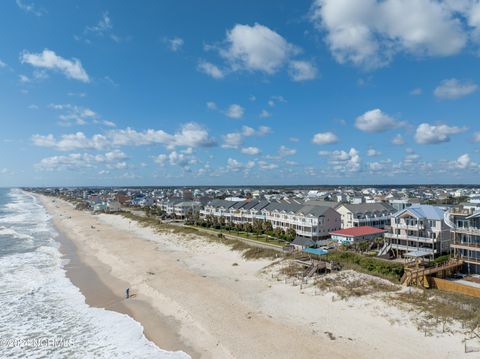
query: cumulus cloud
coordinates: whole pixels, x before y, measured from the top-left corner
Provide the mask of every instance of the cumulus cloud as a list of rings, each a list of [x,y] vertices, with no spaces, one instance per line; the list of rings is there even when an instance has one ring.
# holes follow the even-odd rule
[[[369,69],[377,68],[387,65],[397,53],[405,53],[420,56],[446,56],[458,53],[466,45],[467,37],[456,12],[449,7],[447,2],[427,0],[314,0],[311,10],[311,20],[317,28],[326,34],[325,40],[332,54],[339,63],[349,63]]]
[[[235,132],[233,133],[227,133],[227,134],[223,136],[223,142],[222,147],[225,148],[237,148],[242,145],[244,141],[243,136],[241,133]]]
[[[199,71],[204,73],[210,76],[215,79],[220,79],[224,78],[225,75],[223,71],[217,66],[209,62],[201,60],[198,64],[197,68]]]
[[[398,127],[399,124],[391,117],[383,112],[379,109],[375,109],[368,111],[356,118],[355,125],[359,130],[370,133],[379,133],[384,132],[393,128]]]
[[[290,148],[286,146],[282,145],[281,145],[278,150],[278,154],[280,157],[284,157],[291,156],[295,155],[297,151],[295,150],[297,149]]]
[[[290,61],[289,66],[289,74],[293,81],[297,81],[297,82],[301,81],[314,80],[317,76],[317,70],[315,66],[311,63],[307,61]]]
[[[322,132],[324,133],[319,133],[315,134],[312,140],[314,144],[322,145],[327,144],[333,144],[338,142],[338,137],[332,132]]]
[[[227,47],[220,51],[221,56],[228,60],[234,70],[260,71],[269,74],[275,73],[288,59],[292,55],[298,53],[299,50],[293,45],[289,43],[279,34],[265,26],[256,23],[252,26],[238,24],[228,31],[226,38]]]
[[[128,158],[125,153],[118,150],[113,151],[102,154],[95,155],[87,153],[74,153],[64,156],[54,156],[45,158],[35,165],[36,169],[49,171],[70,170],[79,170],[89,168],[95,168],[100,165],[104,165],[109,169],[123,169],[127,167],[127,164],[124,160]]]
[[[259,126],[257,130],[248,126],[242,126],[241,132],[236,132],[228,133],[223,136],[223,141],[222,148],[237,148],[241,146],[244,142],[244,137],[260,136],[259,137],[267,135],[271,132],[270,128],[266,126]]]
[[[443,125],[431,125],[427,123],[422,123],[417,127],[415,135],[415,141],[419,144],[437,144],[450,141],[450,136],[456,134],[466,131],[465,127],[450,126],[442,124]]]
[[[373,148],[369,148],[367,152],[367,156],[370,157],[374,157],[382,155],[380,154],[382,153]]]
[[[266,110],[262,110],[259,115],[260,118],[266,118],[271,117],[271,113]]]
[[[244,108],[241,106],[237,104],[233,104],[229,106],[225,113],[226,116],[230,118],[237,119],[239,119],[243,117],[244,113]]]
[[[358,172],[361,168],[361,158],[359,152],[354,148],[352,148],[348,151],[341,150],[331,151],[333,152],[325,151],[320,151],[319,153],[321,156],[325,156],[329,158],[329,164],[332,165],[335,172],[342,173]]]
[[[21,53],[20,57],[20,61],[31,65],[35,67],[40,68],[58,71],[64,74],[68,78],[78,80],[84,82],[89,82],[90,80],[87,73],[79,60],[74,58],[69,60],[57,55],[54,51],[45,49],[40,53],[30,53],[26,50]]]
[[[392,140],[392,144],[397,145],[401,145],[405,144],[405,141],[402,135],[401,134],[397,134],[397,136],[396,134]]]
[[[63,126],[80,125],[86,125],[89,121],[97,119],[99,117],[94,111],[87,107],[78,106],[69,104],[51,104],[47,107],[60,111],[64,111],[59,116],[59,124]],[[108,126],[115,126],[113,122],[107,120],[104,124]]]
[[[166,39],[167,44],[169,49],[174,52],[176,52],[180,50],[183,46],[184,44],[184,40],[181,38],[177,36],[174,37]]]
[[[245,147],[241,149],[241,153],[249,155],[259,155],[261,151],[256,147]]]
[[[473,93],[477,91],[478,87],[475,83],[466,81],[462,82],[456,79],[448,79],[443,81],[434,89],[434,94],[437,98],[442,99],[451,100],[461,98]]]
[[[215,144],[214,140],[210,137],[207,130],[195,123],[187,123],[180,128],[180,130],[173,134],[169,134],[162,130],[157,130],[149,129],[145,131],[137,131],[131,128],[107,131],[106,135],[96,134],[91,137],[87,137],[84,133],[80,132],[63,135],[58,139],[51,134],[45,136],[41,135],[36,135],[32,136],[32,141],[36,146],[52,148],[62,151],[68,151],[78,149],[90,149],[99,150],[111,147],[126,146],[135,146],[161,144],[169,148],[173,148],[177,146],[196,147],[209,147]]]
[[[473,141],[476,142],[480,142],[480,132],[475,132],[477,133],[474,133],[473,137]]]

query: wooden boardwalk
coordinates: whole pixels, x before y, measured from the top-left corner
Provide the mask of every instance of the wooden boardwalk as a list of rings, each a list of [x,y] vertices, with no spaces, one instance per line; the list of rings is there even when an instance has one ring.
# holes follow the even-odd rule
[[[447,262],[433,267],[420,267],[416,265],[414,266],[405,266],[405,272],[400,282],[405,286],[420,286],[426,288],[432,287],[430,277],[437,277],[443,278],[450,274],[457,272],[463,265],[463,261],[458,259],[451,259]]]

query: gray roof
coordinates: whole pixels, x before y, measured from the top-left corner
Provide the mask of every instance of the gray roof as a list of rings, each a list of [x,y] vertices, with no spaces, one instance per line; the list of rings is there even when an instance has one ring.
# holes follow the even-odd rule
[[[437,206],[429,205],[412,205],[412,206],[398,212],[393,215],[396,217],[406,212],[411,213],[414,217],[419,218],[424,218],[434,220],[443,220],[444,216],[445,209],[441,207]]]
[[[390,205],[386,203],[380,202],[375,203],[371,203],[349,204],[341,204],[335,208],[343,206],[345,207],[354,214],[357,215],[368,213],[381,212],[395,213],[396,209]]]
[[[228,209],[238,202],[234,201],[228,201],[219,199],[215,199],[207,204],[213,207],[218,208],[223,207]]]
[[[315,242],[310,238],[300,236],[296,236],[292,243],[294,245],[304,246],[307,247],[315,245]]]

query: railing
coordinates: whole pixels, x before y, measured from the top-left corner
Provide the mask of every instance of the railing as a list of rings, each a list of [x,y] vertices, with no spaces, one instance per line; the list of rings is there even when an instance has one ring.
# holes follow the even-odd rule
[[[449,227],[455,230],[457,228],[452,220],[451,222],[450,215],[449,211],[445,211],[444,214],[444,221],[448,227]]]
[[[468,227],[470,228],[461,227],[457,227],[456,229],[455,227],[455,232],[459,233],[463,233],[467,234],[476,235],[480,236],[480,228],[476,228]]]
[[[385,233],[385,237],[388,238],[395,239],[410,240],[419,242],[430,243],[432,244],[437,240],[433,238],[423,237],[413,236],[389,233]]]
[[[392,228],[404,229],[411,230],[421,230],[425,229],[425,225],[423,224],[410,225],[399,223],[400,224],[394,223],[392,226]]]
[[[408,251],[417,251],[428,252],[432,254],[432,255],[437,253],[437,250],[435,249],[430,248],[422,247],[411,246],[393,243],[392,244],[392,249],[396,249]]]
[[[458,242],[454,241],[451,245],[452,247],[457,248],[463,247],[464,248],[472,248],[476,249],[476,248],[480,249],[480,243],[462,242]]]

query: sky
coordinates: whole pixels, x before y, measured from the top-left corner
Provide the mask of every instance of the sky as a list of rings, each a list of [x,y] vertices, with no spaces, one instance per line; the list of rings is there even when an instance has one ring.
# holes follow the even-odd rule
[[[480,183],[480,0],[358,0],[172,1],[3,0],[0,5],[0,186],[224,185]]]

